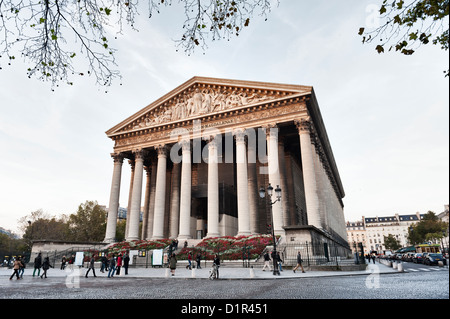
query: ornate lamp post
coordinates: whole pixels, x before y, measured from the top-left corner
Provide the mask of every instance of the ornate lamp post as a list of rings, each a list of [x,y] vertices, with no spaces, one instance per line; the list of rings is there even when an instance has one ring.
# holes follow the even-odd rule
[[[277,263],[276,241],[275,232],[274,234],[273,216],[273,212],[272,205],[281,200],[281,189],[278,184],[275,190],[275,199],[276,200],[272,201],[273,192],[273,188],[269,182],[269,184],[267,188],[267,193],[269,197],[269,201],[271,212],[271,222],[272,226],[271,232],[272,230],[273,243],[274,247],[272,255],[273,263],[273,275],[280,275],[280,274]],[[259,194],[261,198],[265,197],[266,190],[262,186],[259,191]]]

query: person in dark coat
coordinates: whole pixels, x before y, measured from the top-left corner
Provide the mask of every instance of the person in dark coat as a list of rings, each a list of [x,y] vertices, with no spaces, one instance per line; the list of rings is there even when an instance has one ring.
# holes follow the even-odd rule
[[[305,273],[304,269],[302,265],[302,260],[303,262],[300,251],[298,251],[297,260],[297,264],[295,268],[293,270],[294,274],[296,270],[300,267],[302,271],[302,273]]]
[[[172,253],[172,254],[169,260],[169,267],[171,271],[173,277],[175,274],[175,273],[177,261],[175,253]]]
[[[200,252],[196,255],[197,269],[201,269],[201,254]]]
[[[123,257],[123,266],[125,270],[125,275],[128,275],[128,270],[130,258],[128,253],[126,252]]]
[[[42,264],[42,268],[44,272],[43,273],[40,277],[43,278],[45,276],[46,279],[47,277],[47,271],[51,266],[52,268],[54,267],[50,265],[49,258],[50,257],[45,257],[44,262]]]
[[[213,262],[217,267],[217,275],[216,279],[219,279],[219,272],[220,262],[220,258],[218,254],[215,254],[213,261]]]
[[[42,260],[41,253],[38,253],[38,255],[35,259],[34,261],[34,265],[33,278],[35,275],[36,270],[38,270],[38,277],[40,274],[40,269],[42,266]]]
[[[109,267],[108,278],[112,278],[114,276],[116,268],[116,263],[115,256],[113,255],[110,260],[109,263]]]
[[[87,278],[88,276],[89,271],[92,269],[94,277],[97,277],[95,273],[94,262],[95,264],[95,255],[92,255],[89,265],[89,267],[86,273],[85,277]]]

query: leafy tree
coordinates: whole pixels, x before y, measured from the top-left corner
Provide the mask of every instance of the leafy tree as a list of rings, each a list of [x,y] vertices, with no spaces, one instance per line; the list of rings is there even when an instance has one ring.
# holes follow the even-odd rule
[[[422,220],[413,226],[412,225],[408,231],[408,240],[413,244],[419,244],[428,241],[442,238],[443,236],[442,232],[447,230],[448,227],[448,223],[442,221],[438,218],[434,212],[428,211],[424,216]]]
[[[389,236],[384,236],[384,243],[386,247],[386,249],[393,250],[397,250],[401,248],[401,246],[400,242],[396,239],[394,235],[390,234],[387,235]]]
[[[410,55],[414,53],[419,46],[431,43],[435,45],[440,45],[441,49],[448,50],[449,46],[449,0],[417,0],[405,2],[404,0],[383,0],[382,4],[379,10],[379,19],[382,23],[369,31],[364,27],[359,28],[359,35],[362,35],[362,43],[371,43],[378,39],[378,43],[375,48],[378,53],[382,53],[386,50],[390,51],[393,49],[405,55]],[[449,76],[448,68],[444,75]]]
[[[23,238],[26,243],[31,249],[32,241],[41,240],[66,240],[68,231],[68,229],[64,215],[59,218],[49,216],[48,214],[44,213],[42,209],[33,212],[26,216],[22,217],[19,221],[20,228],[24,233]]]
[[[76,214],[71,214],[68,219],[69,239],[75,241],[100,242],[104,239],[106,228],[106,216],[107,212],[95,201],[87,201],[79,206]]]
[[[138,0],[126,0],[122,1],[108,0],[0,0],[0,55],[11,64],[16,58],[16,48],[29,64],[28,76],[51,81],[54,85],[62,81],[73,85],[72,75],[93,75],[99,84],[109,86],[114,78],[120,78],[119,71],[112,69],[116,66],[115,55],[116,50],[111,45],[110,38],[118,35],[112,35],[107,31],[107,26],[117,26],[119,35],[123,33],[125,24],[135,30],[136,16],[146,11]],[[197,47],[206,49],[208,40],[229,39],[240,34],[249,24],[254,14],[258,11],[265,18],[271,9],[271,0],[213,0],[197,1],[148,0],[148,18],[175,3],[184,6],[184,23],[179,23],[184,33],[175,43],[189,54]],[[80,69],[75,67],[81,55],[83,61],[87,60],[88,65]],[[73,46],[75,42],[79,49]]]

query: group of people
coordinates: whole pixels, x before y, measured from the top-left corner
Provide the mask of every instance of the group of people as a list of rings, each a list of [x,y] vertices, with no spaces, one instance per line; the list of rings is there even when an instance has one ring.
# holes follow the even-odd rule
[[[36,258],[35,258],[34,262],[34,266],[33,277],[35,277],[37,270],[37,276],[43,278],[47,278],[47,271],[49,268],[53,268],[54,267],[50,264],[49,257],[45,257],[42,261],[42,257],[40,252]],[[23,274],[26,267],[26,264],[24,260],[20,257],[19,257],[14,261],[13,268],[13,273],[10,278],[11,281],[15,275],[17,280],[22,279],[23,279]],[[40,273],[42,267],[43,272],[41,275]]]
[[[271,266],[271,259],[268,251],[266,251],[263,257],[264,257],[264,265],[262,269],[264,272],[267,267],[270,271],[272,271]],[[283,271],[282,266],[282,262],[283,262],[281,258],[280,252],[278,252],[272,251],[271,256],[272,254],[272,260],[275,259],[279,268],[279,271]],[[301,268],[303,274],[304,273],[305,273],[302,263],[303,262],[300,251],[298,251],[297,258],[297,264],[293,269],[294,274],[298,268]]]
[[[193,253],[191,252],[189,252],[188,255],[188,264],[185,268],[191,270],[192,268],[193,257]],[[202,257],[200,251],[196,256],[196,267],[197,269],[201,269],[201,261]]]
[[[101,262],[101,272],[108,271],[108,278],[111,278],[115,276],[113,275],[120,275],[121,268],[123,267],[125,272],[126,273],[123,274],[128,275],[128,270],[130,258],[127,252],[124,255],[120,254],[117,257],[114,255],[108,260],[106,256],[103,256]],[[91,258],[91,260],[92,268],[93,270],[93,262]],[[95,273],[94,271],[94,275],[95,277]],[[87,278],[87,274],[86,272],[86,276]]]
[[[375,263],[376,255],[374,254],[368,254],[364,256],[366,257],[364,258],[366,258],[368,263],[370,264],[371,259],[374,265]]]
[[[176,268],[177,260],[175,253],[172,253],[169,258],[168,266],[169,266],[172,276],[174,276]],[[192,268],[192,264],[193,256],[192,252],[188,252],[188,264],[185,268],[191,270]],[[199,252],[196,256],[196,263],[197,263],[196,267],[201,270],[201,255]],[[213,261],[214,265],[220,266],[220,259],[218,254],[215,254]],[[218,277],[218,269],[217,271],[217,279]]]
[[[100,272],[104,273],[105,271],[109,272],[107,278],[111,278],[115,275],[120,275],[121,268],[123,267],[126,275],[128,275],[128,270],[130,258],[127,252],[124,255],[120,254],[116,257],[114,254],[109,260],[106,256],[101,256],[101,265]],[[49,261],[49,257],[45,257],[43,261],[42,259],[41,253],[38,254],[34,261],[34,265],[33,278],[36,274],[42,278],[47,278],[47,271],[50,267],[53,268]],[[10,278],[11,281],[14,276],[18,279],[22,279],[25,267],[25,264],[19,256],[14,262],[13,269],[14,271]],[[168,263],[172,276],[175,275],[177,260],[175,253],[171,253]],[[92,270],[93,276],[97,278],[95,271],[95,253],[91,257],[85,277],[87,278],[90,271]],[[264,272],[266,268],[272,270],[270,264],[271,260],[268,250],[264,255],[264,265],[262,269]],[[305,272],[302,263],[303,261],[299,250],[297,257],[297,265],[293,269],[294,274],[298,268],[301,268],[303,274]],[[282,266],[282,260],[279,252],[272,252],[272,258],[276,259],[280,271],[283,271]],[[68,261],[70,265],[74,263],[74,255],[68,260],[64,255],[61,261],[61,270],[64,270]],[[188,256],[188,264],[185,269],[192,269],[193,254],[189,251]],[[201,269],[201,255],[199,252],[196,256],[197,269]],[[214,257],[213,264],[220,267],[220,259],[217,253]],[[40,275],[40,268],[44,269],[42,275]],[[367,255],[366,258],[370,259],[371,255]],[[375,263],[375,259],[373,256],[373,260]],[[218,277],[218,269],[217,271],[217,279]]]

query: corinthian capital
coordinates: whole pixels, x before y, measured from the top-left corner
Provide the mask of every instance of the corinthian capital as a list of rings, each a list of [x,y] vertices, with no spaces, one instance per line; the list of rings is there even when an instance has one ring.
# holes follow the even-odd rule
[[[121,164],[123,163],[124,155],[121,153],[112,153],[111,156],[113,159],[114,163],[121,163]]]
[[[158,158],[161,157],[166,157],[167,155],[167,150],[168,150],[166,145],[160,144],[162,145],[158,145],[156,148],[158,156]]]
[[[311,133],[312,127],[312,125],[310,117],[306,117],[308,118],[303,118],[299,120],[294,120],[295,125],[296,125],[299,132],[299,134],[308,133],[308,134]]]
[[[236,143],[244,143],[246,142],[247,134],[246,130],[241,128],[240,129],[236,129],[233,131],[233,135],[236,141]]]

